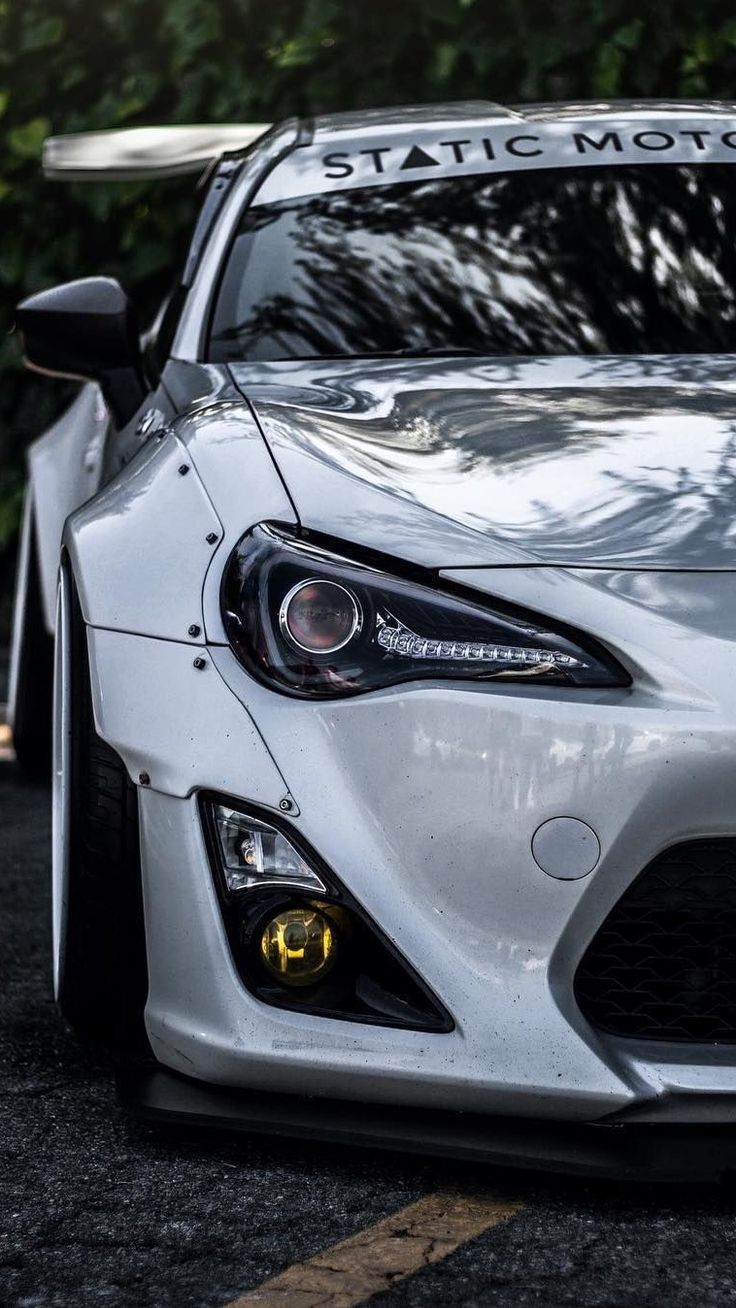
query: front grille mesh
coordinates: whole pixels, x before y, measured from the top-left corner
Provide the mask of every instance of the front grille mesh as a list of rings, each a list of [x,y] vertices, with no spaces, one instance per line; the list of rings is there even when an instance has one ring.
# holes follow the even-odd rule
[[[688,842],[669,849],[652,862],[624,894],[597,933],[580,964],[575,979],[575,993],[580,1009],[594,1027],[623,1037],[682,1042],[736,1042],[736,840],[715,839]]]

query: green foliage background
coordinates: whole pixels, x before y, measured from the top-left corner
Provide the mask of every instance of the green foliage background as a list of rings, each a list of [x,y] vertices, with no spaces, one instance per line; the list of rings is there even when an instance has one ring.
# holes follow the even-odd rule
[[[65,397],[63,386],[38,380],[21,370],[16,340],[8,335],[16,301],[32,291],[71,277],[104,271],[119,276],[147,311],[166,287],[194,213],[192,187],[181,183],[89,186],[44,183],[39,172],[40,145],[47,134],[160,122],[272,120],[289,114],[461,98],[482,98],[513,102],[538,99],[661,96],[731,98],[736,90],[736,9],[717,0],[660,0],[656,5],[613,0],[385,0],[0,0],[0,585],[9,568],[20,503],[23,447],[48,421]]]

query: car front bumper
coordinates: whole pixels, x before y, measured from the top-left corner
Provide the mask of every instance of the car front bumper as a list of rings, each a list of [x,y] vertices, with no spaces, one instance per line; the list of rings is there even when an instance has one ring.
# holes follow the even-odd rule
[[[252,683],[225,647],[202,648],[111,631],[89,630],[97,729],[124,757],[132,777],[151,777],[139,790],[150,989],[145,1019],[155,1058],[174,1073],[222,1087],[430,1110],[587,1123],[634,1111],[649,1117],[727,1119],[736,1100],[736,1048],[628,1044],[593,1032],[574,1002],[573,980],[577,964],[597,928],[637,873],[666,846],[701,835],[736,837],[736,724],[722,707],[656,695],[649,686],[613,692],[423,684],[327,703],[291,701]],[[297,1014],[265,1005],[247,993],[232,963],[208,859],[197,800],[200,790],[221,792],[275,811],[289,795],[292,822],[447,1006],[456,1024],[452,1033],[431,1034]],[[591,826],[600,844],[600,859],[590,875],[568,880],[544,874],[532,854],[532,838],[541,823],[570,816]]]

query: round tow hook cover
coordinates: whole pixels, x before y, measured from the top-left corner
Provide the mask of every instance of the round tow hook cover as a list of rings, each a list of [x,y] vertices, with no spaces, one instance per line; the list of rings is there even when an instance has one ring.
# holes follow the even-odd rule
[[[583,821],[570,817],[557,817],[544,822],[536,831],[532,839],[532,854],[539,867],[549,876],[562,880],[575,880],[588,875],[596,866],[600,857],[600,843],[594,830]]]

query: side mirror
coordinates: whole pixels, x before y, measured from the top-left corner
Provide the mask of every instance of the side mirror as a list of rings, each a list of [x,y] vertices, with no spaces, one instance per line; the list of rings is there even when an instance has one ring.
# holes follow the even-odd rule
[[[24,341],[25,362],[32,369],[49,374],[98,381],[117,427],[123,427],[145,399],[146,390],[138,332],[132,304],[117,281],[107,277],[93,277],[70,282],[29,297],[16,307],[16,322]]]

